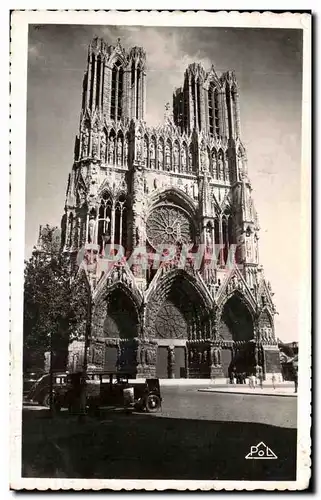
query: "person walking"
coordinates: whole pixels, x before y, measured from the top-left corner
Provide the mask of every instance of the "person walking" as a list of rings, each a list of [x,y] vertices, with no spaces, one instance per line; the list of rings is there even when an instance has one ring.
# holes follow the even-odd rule
[[[272,375],[272,384],[274,390],[275,388],[275,384],[276,380],[274,372]]]
[[[295,367],[293,371],[294,373],[294,381],[295,391],[293,392],[297,393],[298,389],[298,372],[296,368]]]

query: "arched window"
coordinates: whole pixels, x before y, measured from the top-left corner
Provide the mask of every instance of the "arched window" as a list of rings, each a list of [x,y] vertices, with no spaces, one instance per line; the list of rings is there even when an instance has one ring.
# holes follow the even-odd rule
[[[191,84],[192,86],[192,96],[194,111],[194,127],[196,128],[200,128],[201,120],[200,98],[200,87],[199,82],[193,75]]]
[[[111,104],[110,113],[111,119],[116,120],[120,120],[122,113],[122,106],[123,84],[123,70],[121,66],[121,62],[118,60],[114,65],[112,71],[112,77],[111,100]]]
[[[104,253],[105,246],[110,243],[111,233],[111,212],[112,202],[110,194],[107,192],[105,192],[102,197],[99,209],[98,222],[98,244],[100,248],[100,253]]]
[[[209,131],[211,135],[219,136],[219,94],[217,89],[211,84],[208,91],[208,101],[209,123]]]
[[[218,91],[216,88],[214,92],[214,97],[213,102],[214,100],[214,124],[213,122],[214,127],[214,131],[217,137],[218,135],[219,137],[219,96]]]
[[[140,93],[141,75],[141,71],[140,67],[137,68],[136,77],[136,103],[135,107],[136,111],[136,119],[140,118],[139,117],[139,99]]]

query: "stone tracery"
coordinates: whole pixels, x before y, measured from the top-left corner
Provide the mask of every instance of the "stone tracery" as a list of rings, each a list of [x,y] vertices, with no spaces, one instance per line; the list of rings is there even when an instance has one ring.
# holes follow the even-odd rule
[[[116,342],[121,366],[127,355],[136,366],[137,374],[156,376],[155,365],[159,361],[158,346],[151,340],[157,335],[163,342],[175,341],[165,347],[171,350],[171,374],[183,355],[178,349],[183,348],[187,376],[218,376],[226,364],[225,356],[231,342],[247,343],[260,338],[271,346],[274,338],[272,291],[259,292],[258,221],[251,194],[251,186],[247,174],[246,153],[240,139],[239,92],[234,73],[229,71],[218,76],[213,67],[207,72],[196,62],[185,71],[183,87],[174,92],[173,111],[167,105],[164,124],[149,128],[144,121],[146,93],[146,56],[143,48],[135,47],[127,52],[119,43],[112,47],[101,40],[94,40],[90,46],[83,94],[80,132],[73,170],[68,184],[64,236],[64,252],[75,255],[81,245],[90,246],[91,251],[97,247],[100,259],[107,245],[121,244],[127,252],[132,252],[136,245],[146,245],[152,254],[159,245],[172,245],[178,248],[173,262],[158,270],[135,265],[125,274],[118,268],[106,278],[107,288],[120,283],[129,290],[137,289],[144,299],[146,314],[135,312],[137,328],[132,325],[123,345]],[[210,257],[214,255],[214,245],[224,245],[216,266],[210,273],[204,261],[196,271],[189,260],[184,270],[193,282],[179,281],[178,255],[182,244],[190,249],[204,243]],[[246,316],[246,302],[231,300],[235,292],[245,297],[250,292],[257,302],[258,314],[252,321],[252,331],[236,332],[237,321],[232,321],[230,315]],[[224,339],[218,302],[222,292],[229,301],[229,312],[234,338]],[[228,248],[238,242],[237,261],[244,280],[227,280]],[[111,334],[126,315],[122,302],[115,299],[115,312],[107,329],[111,347]],[[95,318],[92,332],[101,331],[104,320]],[[104,355],[99,347],[96,357],[101,365]],[[93,283],[104,283],[104,277],[96,276]],[[106,306],[101,302],[102,317],[106,318]],[[272,317],[261,311],[268,306]],[[151,292],[151,287],[158,291],[159,297]],[[260,296],[264,296],[265,304],[260,303]],[[97,318],[101,314],[96,303]]]

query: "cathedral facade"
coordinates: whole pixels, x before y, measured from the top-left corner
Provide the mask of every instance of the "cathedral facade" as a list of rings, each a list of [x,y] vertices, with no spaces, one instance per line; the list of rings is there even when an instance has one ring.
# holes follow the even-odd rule
[[[253,373],[262,370],[266,378],[272,373],[280,373],[279,352],[275,338],[273,294],[259,262],[259,226],[248,175],[246,152],[241,139],[238,83],[232,70],[217,76],[213,66],[207,73],[199,63],[191,64],[182,76],[182,87],[174,91],[172,105],[165,105],[164,123],[156,127],[149,126],[144,122],[146,99],[146,53],[140,46],[125,51],[119,41],[112,47],[96,37],[89,46],[87,68],[84,78],[79,134],[76,138],[73,167],[69,176],[62,227],[62,251],[75,262],[86,276],[91,294],[88,339],[88,366],[94,369],[127,371],[138,377],[181,378],[213,378],[228,377],[231,371]],[[79,369],[83,362],[85,342],[82,336],[79,340],[71,342],[69,349],[69,369]]]

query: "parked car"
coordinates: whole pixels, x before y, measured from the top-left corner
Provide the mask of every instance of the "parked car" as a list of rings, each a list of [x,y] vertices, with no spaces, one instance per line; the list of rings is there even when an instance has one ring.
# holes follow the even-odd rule
[[[47,373],[42,376],[34,383],[26,396],[26,400],[36,402],[39,404],[49,407],[50,405],[50,375],[51,374]],[[59,388],[64,387],[67,383],[68,372],[53,372],[53,395],[55,396]]]
[[[129,383],[130,375],[117,373],[105,372],[88,372],[86,375],[85,385],[86,405],[89,412],[93,413],[105,406],[123,407],[129,409],[134,409],[151,413],[159,411],[161,407],[161,397],[159,379],[148,379],[144,382],[134,381]],[[73,373],[68,376],[66,385],[58,387],[55,396],[55,402],[57,409],[65,407],[71,411],[79,405],[80,397],[83,381],[81,373]]]
[[[23,397],[26,397],[29,393],[31,389],[37,381],[41,378],[44,373],[44,371],[39,369],[34,369],[36,370],[25,372],[23,375]]]

